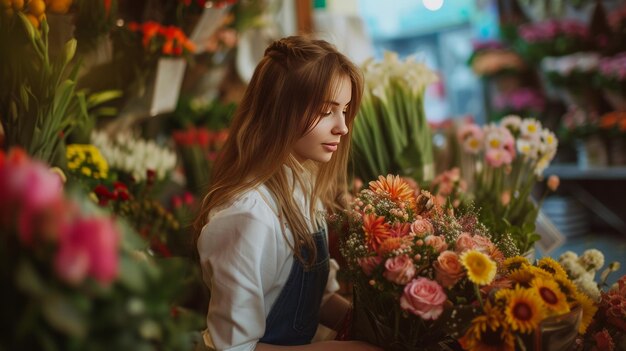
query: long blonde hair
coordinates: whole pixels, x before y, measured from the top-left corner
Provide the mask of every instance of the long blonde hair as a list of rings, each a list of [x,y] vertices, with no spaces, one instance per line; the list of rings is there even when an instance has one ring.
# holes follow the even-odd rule
[[[197,236],[208,220],[209,212],[215,208],[228,203],[244,192],[261,184],[267,186],[277,202],[280,217],[287,223],[293,235],[290,245],[297,259],[306,264],[315,262],[316,248],[309,231],[306,219],[293,198],[293,186],[298,183],[302,186],[308,183],[302,178],[308,169],[315,180],[309,204],[309,215],[312,220],[315,216],[315,205],[319,199],[328,210],[336,210],[340,205],[337,198],[347,190],[347,171],[351,134],[351,127],[361,101],[363,89],[363,78],[359,69],[333,46],[325,41],[296,36],[291,36],[274,42],[266,49],[264,57],[258,65],[236,111],[230,129],[230,135],[214,165],[210,188],[204,198],[196,226]],[[351,82],[351,100],[347,108],[346,121],[349,132],[341,137],[341,142],[329,162],[317,164],[310,160],[300,165],[291,154],[293,145],[316,125],[321,114],[336,90],[340,77],[347,77]],[[292,168],[293,179],[289,179],[283,165]],[[304,247],[310,253],[305,260],[301,252]]]

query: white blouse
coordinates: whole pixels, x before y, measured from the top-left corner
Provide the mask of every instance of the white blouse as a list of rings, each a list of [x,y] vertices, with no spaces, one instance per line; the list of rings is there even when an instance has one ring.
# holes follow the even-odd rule
[[[280,223],[275,211],[277,205],[264,185],[243,194],[229,205],[212,211],[209,216],[209,221],[202,229],[197,246],[199,253],[204,281],[210,287],[211,295],[207,316],[207,329],[204,333],[204,340],[208,347],[217,350],[254,350],[256,345],[265,332],[265,321],[288,278],[293,262],[293,254],[286,240],[292,241],[292,235],[288,228],[286,235],[282,235]],[[335,275],[339,265],[332,259],[330,274],[322,304],[339,288]],[[307,209],[304,196],[301,190],[296,189],[294,196],[301,208]],[[317,231],[311,227],[311,232]]]

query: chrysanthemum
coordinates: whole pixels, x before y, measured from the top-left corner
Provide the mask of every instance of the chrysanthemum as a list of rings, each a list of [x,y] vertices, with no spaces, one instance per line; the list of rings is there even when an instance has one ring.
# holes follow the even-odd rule
[[[518,330],[523,333],[530,333],[538,326],[539,322],[543,319],[544,315],[542,308],[542,303],[540,299],[532,289],[517,288],[513,290],[509,290],[508,296],[506,296],[505,314],[506,320],[513,330]]]
[[[538,295],[549,310],[558,315],[569,312],[570,308],[567,302],[567,297],[561,291],[558,285],[555,281],[541,278],[537,278],[532,281],[531,286],[536,290]]]
[[[581,306],[583,311],[582,320],[578,330],[579,334],[584,334],[592,321],[594,316],[597,311],[598,307],[594,303],[588,296],[579,292],[573,294],[574,301],[572,303],[572,308],[577,304]]]
[[[413,210],[415,207],[415,191],[411,189],[408,183],[398,176],[395,176],[390,174],[385,177],[381,175],[377,181],[371,181],[369,184],[369,189],[376,193],[385,193],[389,195],[391,200],[398,203],[404,203],[408,202]]]
[[[567,277],[567,274],[563,268],[558,262],[553,259],[549,257],[544,257],[538,261],[537,266],[538,267],[551,274],[552,275],[558,275],[563,277]]]
[[[369,248],[376,252],[382,242],[391,237],[389,226],[385,221],[385,217],[381,216],[377,216],[374,214],[367,214],[363,216],[363,228],[365,235],[366,242]]]
[[[393,251],[401,248],[406,246],[407,248],[410,244],[410,239],[403,237],[392,237],[383,241],[378,248],[377,253],[382,257],[384,257]]]
[[[463,349],[481,351],[515,351],[515,338],[511,331],[504,322],[504,317],[501,311],[495,308],[488,310],[485,304],[485,315],[477,316],[472,322],[465,335],[458,340],[463,348]]]
[[[468,278],[474,283],[480,285],[486,285],[492,282],[495,276],[497,269],[496,263],[489,258],[486,254],[475,250],[468,250],[461,255],[461,262],[468,272]]]
[[[515,256],[513,257],[507,258],[503,263],[504,269],[507,271],[511,272],[513,271],[529,265],[529,263],[528,259],[522,256]]]

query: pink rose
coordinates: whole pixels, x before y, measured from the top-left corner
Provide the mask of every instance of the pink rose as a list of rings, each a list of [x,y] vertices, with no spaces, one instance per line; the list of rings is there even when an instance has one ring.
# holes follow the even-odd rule
[[[475,249],[478,249],[485,252],[491,252],[495,245],[491,242],[491,240],[486,237],[480,235],[476,235],[472,238],[475,244]]]
[[[434,233],[434,229],[433,226],[429,220],[419,217],[411,224],[410,228],[411,232],[412,233],[419,237],[425,237],[426,235],[430,235]]]
[[[400,304],[402,308],[426,320],[435,320],[440,316],[443,311],[443,305],[447,297],[442,287],[434,281],[421,277],[413,280],[406,285],[404,289],[403,294],[400,299]]]
[[[455,247],[456,249],[454,250],[458,253],[461,253],[468,250],[473,249],[475,246],[475,242],[472,237],[470,233],[464,232],[459,235],[459,236],[456,241]]]
[[[407,283],[415,276],[416,270],[412,260],[406,255],[402,255],[387,259],[385,263],[385,271],[383,275],[386,279],[396,284],[403,285]]]
[[[382,262],[382,258],[379,256],[371,256],[367,257],[359,258],[357,261],[359,265],[363,271],[367,276],[371,276],[374,269],[377,266]]]
[[[466,274],[459,260],[458,256],[455,252],[446,250],[439,255],[436,262],[433,263],[436,275],[436,281],[440,283],[444,287],[451,287]]]
[[[433,235],[429,235],[429,236],[425,238],[425,243],[435,249],[435,251],[440,253],[446,250],[448,246],[445,240],[442,236]]]
[[[95,218],[77,218],[60,238],[59,249],[55,258],[55,268],[59,276],[71,283],[79,283],[88,274],[105,285],[116,279],[118,272],[118,258],[119,234],[113,221],[109,218]]]

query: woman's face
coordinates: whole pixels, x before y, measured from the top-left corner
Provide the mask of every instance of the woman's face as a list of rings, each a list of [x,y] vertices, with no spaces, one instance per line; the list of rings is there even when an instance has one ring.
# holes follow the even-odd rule
[[[292,153],[296,158],[301,163],[307,160],[322,162],[328,162],[331,158],[333,153],[337,150],[341,137],[348,133],[348,129],[345,118],[346,110],[351,99],[351,81],[347,76],[343,76],[337,81],[338,87],[335,91],[335,94],[328,103],[328,108],[322,112],[316,125],[306,134],[298,140],[294,146]]]

